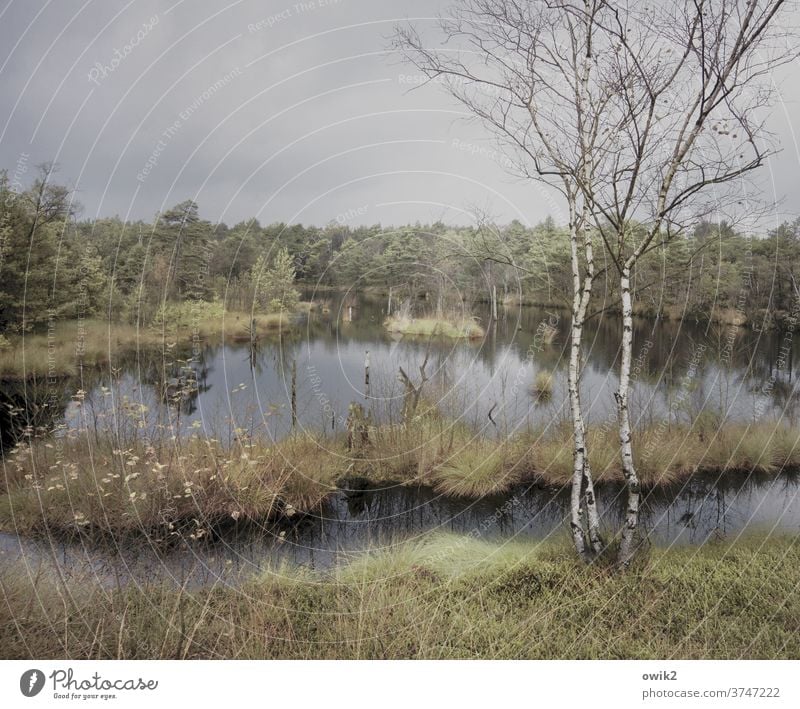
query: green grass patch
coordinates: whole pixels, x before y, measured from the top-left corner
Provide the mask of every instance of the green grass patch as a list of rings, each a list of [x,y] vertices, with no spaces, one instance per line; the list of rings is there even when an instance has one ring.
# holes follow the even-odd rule
[[[626,573],[616,573],[601,565],[583,566],[566,547],[528,543],[492,544],[467,537],[442,536],[362,557],[328,574],[279,566],[234,588],[222,586],[191,591],[159,584],[101,589],[93,578],[76,578],[64,583],[47,571],[7,565],[0,574],[0,625],[3,629],[2,657],[15,659],[433,659],[800,659],[800,546],[794,538],[753,539],[692,549],[653,550]]]
[[[391,333],[413,336],[438,337],[457,339],[478,339],[484,336],[485,331],[473,318],[414,318],[403,316],[391,316],[385,320],[384,327]]]
[[[434,469],[432,477],[437,491],[446,495],[476,498],[506,491],[514,484],[520,480],[520,471],[523,467],[524,459],[518,450],[509,450],[515,446],[509,443],[500,443],[496,441],[476,439],[464,445]]]

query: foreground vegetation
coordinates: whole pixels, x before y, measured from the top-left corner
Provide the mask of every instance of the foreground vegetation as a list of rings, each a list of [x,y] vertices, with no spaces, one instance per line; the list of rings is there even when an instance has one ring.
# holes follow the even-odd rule
[[[108,434],[70,431],[55,439],[42,439],[19,445],[6,456],[0,498],[0,529],[25,534],[77,534],[110,537],[146,534],[152,541],[166,541],[179,534],[201,536],[234,524],[260,523],[318,509],[338,487],[390,484],[430,485],[441,494],[474,498],[508,491],[521,482],[561,488],[569,485],[572,474],[571,438],[565,428],[538,435],[526,432],[501,441],[479,435],[463,423],[452,422],[431,408],[405,423],[357,429],[355,436],[292,435],[276,444],[248,436],[243,430],[230,445],[213,438],[191,435],[184,441],[156,435],[151,441],[136,428],[140,404],[130,403],[126,412],[132,428],[114,439]],[[643,485],[648,488],[672,485],[699,471],[741,477],[754,474],[771,475],[784,470],[800,470],[800,429],[775,423],[704,425],[698,421],[692,428],[657,426],[637,431],[636,462]],[[597,484],[623,482],[615,430],[589,429],[590,457]]]
[[[0,577],[0,621],[3,658],[74,659],[236,658],[305,659],[501,658],[518,659],[800,659],[800,545],[793,539],[737,540],[733,545],[718,543],[698,549],[653,549],[624,574],[613,574],[601,561],[587,568],[566,547],[529,543],[493,544],[464,537],[441,536],[361,558],[327,573],[277,567],[234,588],[224,585],[192,591],[159,584],[103,588],[91,577],[59,581],[53,573],[18,566],[4,569]]]

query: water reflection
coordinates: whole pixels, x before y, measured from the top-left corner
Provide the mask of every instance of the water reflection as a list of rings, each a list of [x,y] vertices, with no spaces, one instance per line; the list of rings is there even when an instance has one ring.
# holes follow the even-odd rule
[[[161,555],[145,544],[129,544],[122,549],[106,550],[79,544],[22,540],[10,535],[0,535],[0,552],[6,561],[22,556],[30,567],[55,564],[67,575],[93,574],[105,583],[162,581],[201,586],[213,583],[235,584],[256,572],[279,569],[282,563],[302,564],[319,570],[366,552],[390,548],[401,543],[424,540],[428,535],[445,532],[489,541],[567,539],[568,497],[563,491],[520,486],[509,493],[470,500],[439,496],[430,488],[401,486],[377,490],[338,491],[320,515],[306,517],[291,527],[277,527],[227,536],[223,541],[201,544],[193,541]],[[751,533],[800,533],[800,501],[797,475],[784,474],[774,478],[735,477],[729,474],[721,478],[697,476],[682,486],[650,493],[644,500],[640,529],[648,541],[659,545],[700,545],[719,539],[735,540],[737,535]],[[617,486],[603,486],[598,492],[604,527],[618,530],[622,517],[622,489]]]
[[[225,441],[239,428],[279,438],[291,429],[291,371],[297,368],[296,416],[300,427],[320,431],[341,430],[351,403],[360,403],[377,421],[399,419],[403,392],[397,370],[416,372],[430,348],[425,397],[447,413],[475,426],[485,426],[490,410],[499,434],[543,427],[565,419],[568,313],[529,307],[507,309],[480,342],[434,341],[391,337],[382,329],[383,303],[363,296],[355,307],[332,303],[329,313],[312,314],[299,332],[262,342],[255,348],[243,343],[207,344],[193,356],[177,347],[156,353],[141,351],[119,359],[111,371],[95,373],[72,388],[86,390],[85,400],[68,405],[64,413],[69,426],[79,427],[93,409],[104,413],[103,401],[110,396],[114,402],[135,402],[142,410],[146,426],[168,428],[171,434],[198,428]],[[690,422],[706,411],[722,419],[752,420],[784,416],[796,422],[798,401],[792,354],[797,340],[784,341],[781,335],[720,326],[639,319],[635,327],[632,405],[635,419],[641,426],[665,419]],[[607,315],[591,320],[586,337],[586,369],[582,391],[589,421],[599,422],[613,417],[619,337],[618,320]],[[530,394],[535,374],[543,369],[555,373],[553,397],[543,402]],[[555,325],[553,341],[547,345],[539,335],[542,322]],[[370,351],[370,392],[364,391],[365,352]]]

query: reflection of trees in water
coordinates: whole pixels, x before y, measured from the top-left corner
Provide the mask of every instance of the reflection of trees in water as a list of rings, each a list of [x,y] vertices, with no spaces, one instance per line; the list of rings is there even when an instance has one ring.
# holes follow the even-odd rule
[[[725,411],[735,403],[735,415],[749,421],[756,412],[771,413],[773,406],[795,421],[800,415],[793,356],[795,342],[778,333],[685,322],[637,319],[634,332],[635,390],[633,401],[640,425],[655,425],[672,410],[671,419],[692,424],[701,413]],[[555,415],[561,406],[560,384],[564,381],[569,330],[569,311],[530,307],[513,307],[502,310],[485,339],[474,343],[437,339],[430,344],[428,395],[444,403],[447,413],[484,427],[487,411],[494,403],[499,435],[507,422],[512,427],[529,416],[541,422],[543,406],[534,407],[527,393],[531,376],[544,368],[555,373],[556,392],[550,404]],[[58,382],[56,402],[43,408],[43,383],[0,384],[0,421],[4,446],[28,426],[46,430],[62,419],[70,396],[83,388],[87,397],[85,410],[101,409],[102,392],[91,390],[102,385],[158,409],[147,416],[168,425],[175,419],[198,415],[201,394],[209,394],[209,406],[227,408],[226,396],[213,372],[222,362],[223,345],[203,344],[195,358],[186,346],[144,348],[114,357],[113,369],[84,370],[82,377]],[[331,294],[330,313],[313,312],[306,326],[261,340],[255,349],[246,345],[226,347],[224,357],[248,363],[254,386],[290,390],[291,361],[303,358],[306,341],[314,342],[322,357],[339,358],[343,349],[372,350],[371,383],[376,420],[400,398],[395,358],[419,366],[429,345],[426,339],[403,338],[393,346],[382,326],[386,298],[361,298],[353,322],[341,323],[341,295]],[[587,378],[588,386],[614,388],[614,366],[619,350],[619,326],[613,313],[589,320],[586,341],[587,366],[595,378]],[[309,424],[330,427],[331,417],[329,409],[323,425],[319,392],[309,383],[307,367],[298,366],[299,415]],[[347,391],[348,402],[337,399],[346,387],[331,379],[330,389],[323,392],[340,415],[356,392]],[[537,327],[553,318],[556,331],[552,344],[536,342]],[[489,307],[479,303],[475,310],[485,324]],[[289,400],[266,401],[279,414]],[[613,398],[602,389],[596,401],[613,404]],[[699,360],[694,356],[700,344],[707,346]],[[689,384],[686,380],[690,365],[697,369]],[[523,383],[514,381],[520,370],[528,377]],[[600,405],[597,421],[604,420],[607,412]],[[212,392],[213,380],[221,390]]]
[[[800,484],[799,471],[786,471],[775,477],[766,475],[725,473],[718,476],[697,475],[682,484],[664,489],[651,491],[645,499],[645,524],[643,528],[660,539],[671,540],[685,536],[693,543],[700,543],[713,538],[721,538],[745,528],[753,519],[768,518],[771,524],[777,522],[794,499]]]
[[[520,486],[504,495],[492,495],[478,500],[442,497],[427,487],[396,486],[379,490],[359,489],[355,481],[351,481],[352,490],[340,491],[315,515],[299,516],[295,524],[248,529],[225,537],[222,544],[188,544],[158,557],[149,545],[128,545],[122,554],[113,555],[81,544],[58,546],[58,559],[65,569],[85,567],[112,586],[127,579],[153,580],[162,579],[174,583],[208,583],[239,570],[249,574],[284,560],[325,567],[362,552],[399,545],[409,541],[424,542],[430,534],[451,533],[453,554],[470,539],[493,541],[505,539],[534,540],[567,538],[569,491]],[[700,477],[669,489],[649,492],[643,505],[641,530],[660,544],[683,543],[698,545],[722,536],[732,537],[746,525],[760,507],[771,526],[781,514],[785,526],[800,525],[800,511],[796,506],[786,511],[781,501],[795,499],[800,483],[799,473],[787,473],[774,478],[744,476]],[[619,486],[607,485],[600,489],[604,524],[616,530],[622,512],[624,497]],[[28,559],[53,559],[52,550],[24,540]],[[13,539],[15,550],[20,541]]]
[[[752,358],[745,372],[748,389],[755,400],[765,397],[786,416],[792,421],[797,420],[799,403],[797,392],[797,380],[794,361],[794,351],[798,344],[797,337],[779,333],[762,333],[750,332],[743,339],[752,341],[752,347],[760,336],[761,340],[759,351],[761,356]]]
[[[72,387],[68,380],[53,380],[49,382],[46,378],[29,380],[22,382],[5,382],[0,385],[0,446],[4,450],[29,437],[46,435],[52,432],[59,422],[63,421],[70,398]]]
[[[569,495],[567,490],[520,486],[503,495],[491,495],[477,500],[442,496],[427,487],[397,486],[383,489],[356,489],[337,493],[318,515],[309,517],[289,535],[293,545],[287,551],[294,560],[304,561],[312,549],[323,556],[326,551],[359,551],[402,542],[410,538],[422,540],[429,534],[448,532],[456,534],[454,544],[466,536],[489,540],[516,538],[544,539],[566,533],[569,514]],[[800,482],[797,474],[788,473],[775,478],[727,475],[720,478],[701,476],[670,488],[650,491],[646,496],[642,512],[642,533],[660,543],[679,542],[697,544],[734,534],[746,527],[759,510],[774,523],[776,515],[794,515],[786,523],[800,522],[797,509],[784,509],[784,501],[793,499]],[[624,496],[620,485],[603,485],[598,492],[605,527],[616,530],[624,514]]]
[[[736,400],[738,413],[747,416],[750,407],[742,385],[749,366],[768,370],[779,350],[780,334],[761,334],[722,325],[638,318],[635,322],[634,342],[635,372],[635,402],[640,425],[654,425],[667,414],[676,422],[689,423],[702,413],[727,411]],[[471,379],[459,369],[473,361],[483,364],[489,377],[495,377],[498,390],[502,390],[505,370],[533,360],[535,370],[562,371],[566,365],[564,350],[569,340],[569,312],[555,309],[517,306],[506,308],[481,341],[470,343],[437,339],[431,343],[431,391],[446,392],[454,408],[461,404],[472,409],[456,411],[456,416],[471,416],[476,402],[470,387]],[[251,368],[257,376],[269,375],[268,369],[279,372],[281,342],[308,339],[321,342],[322,350],[338,357],[340,348],[355,344],[367,350],[376,343],[389,341],[382,325],[386,303],[384,297],[361,297],[354,322],[342,322],[345,302],[339,293],[330,294],[330,313],[313,313],[302,332],[283,335],[279,343],[265,343],[252,357]],[[611,312],[591,319],[587,325],[587,365],[602,382],[614,368],[620,345],[618,318]],[[404,338],[392,346],[411,362],[422,359],[428,347],[427,339]],[[779,377],[768,394],[771,405],[793,409],[792,389]],[[542,321],[556,320],[556,335],[551,345],[536,341],[537,330]],[[526,407],[528,401],[516,395],[516,401],[498,401],[498,406]],[[474,312],[486,323],[488,306],[478,303]],[[373,357],[373,384],[385,363]],[[483,410],[475,421],[486,423]],[[392,398],[391,387],[382,396]],[[563,370],[555,380],[564,379]],[[557,396],[552,405],[560,404]]]
[[[166,347],[161,351],[137,352],[136,365],[141,383],[152,387],[158,400],[184,415],[192,415],[197,409],[199,396],[211,390],[210,374],[213,370],[212,364],[218,349],[207,344],[193,352],[189,350]]]

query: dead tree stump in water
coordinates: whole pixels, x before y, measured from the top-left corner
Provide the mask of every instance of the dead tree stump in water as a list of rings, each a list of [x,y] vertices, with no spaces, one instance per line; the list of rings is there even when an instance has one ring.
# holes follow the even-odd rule
[[[360,450],[364,447],[369,444],[369,439],[370,417],[364,413],[364,409],[361,404],[354,402],[349,405],[349,411],[346,423],[348,451]]]

